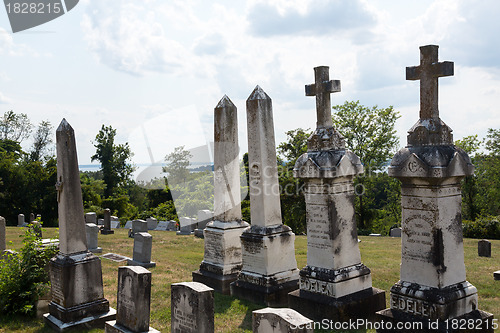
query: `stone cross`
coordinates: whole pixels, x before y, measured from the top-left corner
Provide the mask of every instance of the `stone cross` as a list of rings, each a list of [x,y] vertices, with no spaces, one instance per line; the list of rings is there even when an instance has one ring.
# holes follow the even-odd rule
[[[58,204],[60,252],[66,255],[79,252],[87,251],[87,245],[82,195],[78,164],[76,147],[75,134],[73,129],[67,121],[63,119],[56,132],[57,162],[57,178],[59,184],[63,183],[66,185],[58,187]]]
[[[438,77],[453,76],[454,74],[454,63],[449,61],[442,62],[438,62],[438,46],[435,45],[420,46],[420,66],[406,67],[406,80],[420,80],[420,119],[428,119],[432,118],[437,119],[439,118],[438,102]]]
[[[306,96],[316,96],[317,124],[317,128],[326,128],[333,127],[331,109],[330,93],[340,92],[341,90],[340,80],[329,80],[329,66],[320,66],[314,68],[315,74],[315,84],[307,85],[305,87]]]

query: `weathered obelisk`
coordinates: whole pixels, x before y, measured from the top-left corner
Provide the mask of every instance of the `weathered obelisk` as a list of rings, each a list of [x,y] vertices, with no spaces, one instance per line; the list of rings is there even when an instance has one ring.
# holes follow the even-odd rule
[[[243,256],[243,266],[237,280],[230,285],[232,295],[270,306],[287,306],[287,293],[298,288],[298,271],[295,257],[294,244],[295,236],[289,227],[282,224],[280,202],[280,191],[278,179],[272,107],[272,100],[258,85],[246,101],[247,111],[248,145],[250,187],[251,226],[244,231],[241,237]]]
[[[224,294],[230,294],[230,283],[236,280],[242,266],[242,257],[240,237],[245,228],[250,225],[242,220],[241,208],[240,173],[237,109],[228,97],[224,96],[219,102],[214,111],[214,221],[208,223],[204,232],[205,242],[205,250],[204,257],[199,270],[192,273],[193,281],[202,283]]]
[[[82,196],[78,165],[74,130],[64,118],[56,131],[57,165],[57,180],[56,187],[58,192],[59,238],[60,253],[50,260],[50,268],[51,292],[52,297],[49,307],[49,313],[44,315],[46,322],[53,328],[60,332],[74,328],[104,327],[105,321],[114,319],[116,311],[109,307],[109,302],[104,298],[101,265],[100,259],[87,250],[87,245]]]
[[[289,306],[309,318],[320,321],[325,318],[340,321],[345,321],[373,317],[375,312],[385,308],[385,292],[372,287],[371,270],[362,264],[358,243],[354,204],[354,187],[353,180],[356,175],[363,172],[363,167],[358,156],[346,149],[343,136],[333,128],[331,110],[330,93],[340,92],[340,80],[329,80],[329,66],[315,67],[315,83],[306,87],[306,96],[316,96],[317,128],[308,140],[308,151],[299,157],[294,168],[294,176],[304,179],[308,238],[307,266],[300,271],[300,289],[289,294]]]
[[[402,254],[400,272],[400,279],[391,289],[390,308],[379,312],[380,319],[386,322],[392,322],[392,327],[396,327],[397,323],[406,322],[422,324],[422,328],[409,330],[423,332],[456,332],[461,323],[466,323],[465,329],[473,328],[483,332],[493,332],[491,314],[478,310],[478,297],[476,288],[467,281],[464,260],[461,208],[461,187],[460,182],[465,176],[472,175],[474,168],[467,153],[453,144],[452,130],[439,118],[438,101],[438,77],[454,75],[454,62],[438,62],[438,46],[434,45],[420,46],[420,66],[406,68],[406,80],[420,80],[420,118],[408,133],[408,144],[395,155],[389,168],[389,175],[402,181],[401,197],[402,213]],[[398,332],[402,330],[381,330],[377,332]]]

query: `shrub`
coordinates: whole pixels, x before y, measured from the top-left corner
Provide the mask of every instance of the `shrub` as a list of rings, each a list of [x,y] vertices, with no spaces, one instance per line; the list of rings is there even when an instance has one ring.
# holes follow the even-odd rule
[[[0,312],[4,315],[10,315],[19,314],[32,316],[36,314],[36,302],[40,296],[44,294],[49,287],[50,282],[47,268],[49,260],[59,251],[55,245],[44,248],[40,246],[40,242],[32,228],[26,228],[23,241],[23,245],[19,253],[6,253],[0,260]]]
[[[478,218],[474,221],[463,221],[463,233],[464,237],[471,238],[476,238],[483,239],[481,238],[496,239],[500,239],[500,217],[490,216],[486,216]]]

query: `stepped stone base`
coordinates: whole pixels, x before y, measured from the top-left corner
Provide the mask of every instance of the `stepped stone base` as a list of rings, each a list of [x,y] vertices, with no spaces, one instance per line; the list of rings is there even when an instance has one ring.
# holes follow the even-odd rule
[[[235,281],[236,281],[238,274],[223,275],[219,275],[214,273],[202,270],[198,270],[192,272],[193,281],[202,283],[212,288],[218,292],[226,295],[230,295],[230,284]]]
[[[257,304],[261,304],[270,307],[288,307],[288,293],[294,290],[298,289],[298,279],[281,284],[272,286],[265,286],[254,284],[239,280],[238,280],[230,284],[231,296],[247,300]]]
[[[130,330],[127,328],[118,324],[117,324],[115,320],[111,321],[107,321],[105,324],[105,333],[137,333],[134,331]],[[153,328],[149,327],[149,329],[150,330],[141,332],[142,333],[159,333],[161,332]]]

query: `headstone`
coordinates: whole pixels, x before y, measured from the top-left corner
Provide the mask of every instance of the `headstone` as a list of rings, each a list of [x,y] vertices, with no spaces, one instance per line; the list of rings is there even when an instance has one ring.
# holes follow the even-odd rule
[[[26,225],[25,218],[24,214],[18,214],[18,225],[16,226],[21,227],[25,227]]]
[[[100,218],[97,220],[97,224],[100,225],[104,225],[104,219]]]
[[[132,221],[127,221],[124,228],[127,229],[132,229]]]
[[[44,315],[46,322],[53,328],[59,332],[74,328],[104,327],[105,321],[114,319],[116,311],[109,307],[109,301],[104,298],[101,265],[100,259],[88,251],[85,226],[82,195],[75,140],[75,134],[71,126],[63,119],[56,132],[57,164],[57,181],[56,185],[57,193],[59,225],[59,253],[50,260],[51,301],[49,305],[49,313]]]
[[[115,231],[111,230],[111,211],[109,208],[105,208],[107,209],[104,209],[104,220],[103,224],[104,226],[101,230],[101,234],[105,235],[110,234],[114,234],[114,232]]]
[[[151,272],[144,268],[139,266],[122,266],[118,268],[117,316],[116,314],[116,320],[106,322],[105,333],[127,333],[131,332],[136,333],[149,332],[147,333],[159,332],[149,326],[150,322],[151,277]]]
[[[40,221],[34,220],[29,225],[29,226],[38,239],[42,239],[43,238],[42,231],[42,225]]]
[[[86,229],[87,245],[89,251],[93,253],[102,253],[102,248],[98,247],[98,239],[99,227],[95,224],[91,223],[87,223],[86,225]]]
[[[177,233],[177,235],[191,235],[195,227],[195,222],[192,218],[186,217],[179,217],[179,221],[180,229]]]
[[[167,231],[177,231],[177,222],[172,220],[168,221],[167,220],[168,225],[167,227]]]
[[[494,274],[494,280],[500,280],[500,269],[499,271],[495,271]]]
[[[485,239],[478,241],[478,256],[485,257],[491,257],[491,242]]]
[[[141,266],[147,268],[156,266],[156,262],[151,262],[152,244],[152,235],[146,232],[139,232],[134,234],[133,260],[129,259],[127,263],[130,266]]]
[[[435,329],[445,330],[449,322],[475,322],[474,327],[484,332],[493,332],[491,325],[493,315],[479,310],[477,289],[466,280],[464,257],[461,211],[461,180],[465,177],[473,174],[474,168],[467,153],[454,145],[452,131],[439,117],[438,102],[438,77],[454,75],[453,62],[438,62],[438,46],[434,45],[420,46],[420,66],[406,68],[406,80],[420,80],[420,118],[408,133],[408,144],[395,155],[388,169],[389,176],[397,178],[402,182],[401,191],[402,219],[402,254],[399,281],[391,288],[390,308],[379,312],[379,320],[391,323],[394,328],[402,322],[423,322],[423,331],[429,330],[431,323]]]
[[[242,221],[241,208],[239,149],[238,142],[238,132],[237,109],[228,97],[224,96],[219,102],[214,111],[214,212],[207,210],[198,210],[198,227],[200,228],[206,221],[210,221],[205,228],[198,229],[197,235],[205,237],[204,248],[204,258],[198,271],[193,272],[193,281],[201,282],[224,294],[230,294],[230,284],[236,280],[242,266],[242,257],[240,236],[249,223]]]
[[[374,237],[381,237],[382,235],[378,233],[370,233],[369,236]]]
[[[298,289],[299,271],[296,264],[294,244],[295,236],[289,227],[282,224],[275,143],[272,107],[272,100],[258,85],[247,100],[247,119],[250,205],[252,225],[244,230],[240,238],[242,243],[242,269],[238,276],[237,280],[230,285],[231,295],[269,306],[288,306],[288,292]]]
[[[119,221],[115,220],[111,220],[111,227],[112,229],[116,229],[120,228],[120,221],[118,220]]]
[[[175,283],[171,285],[171,332],[194,333],[214,333],[214,290],[201,283],[195,282],[183,282],[181,283]]]
[[[89,212],[85,214],[85,221],[86,223],[90,223],[97,224],[97,214],[94,212]]]
[[[205,229],[207,224],[211,221],[213,220],[214,214],[212,211],[208,210],[199,210],[197,213],[197,222],[196,220],[197,225],[197,229]]]
[[[252,311],[252,323],[253,333],[314,333],[314,322],[291,308],[265,308],[263,309]]]
[[[302,179],[305,184],[304,192],[306,205],[307,241],[307,266],[300,271],[300,289],[289,293],[289,306],[309,318],[319,321],[325,318],[340,321],[374,318],[375,312],[385,308],[385,292],[372,287],[371,270],[362,263],[359,249],[354,204],[354,177],[363,172],[363,167],[358,156],[346,149],[344,138],[332,125],[330,93],[340,92],[340,80],[329,80],[329,66],[314,67],[315,83],[306,87],[306,96],[316,96],[317,127],[307,141],[308,150],[298,158],[294,167],[294,177]]]
[[[204,238],[204,229],[195,229],[194,232],[194,236],[198,238]]]
[[[159,221],[157,226],[155,230],[158,231],[167,231],[168,225],[169,223],[166,221]]]
[[[34,221],[35,219],[35,214],[34,213],[30,213],[30,222]]]
[[[146,221],[148,226],[148,230],[153,230],[157,228],[158,222],[156,218],[150,217],[146,219]]]
[[[390,231],[390,237],[401,237],[401,233],[402,229],[398,227],[399,228],[392,228]]]
[[[147,227],[147,222],[139,219],[140,220],[133,220],[132,223],[132,228],[129,233],[129,237],[131,237],[133,238],[136,233],[141,232],[146,232],[146,234],[148,230]]]
[[[6,249],[6,222],[5,218],[0,216],[0,256]]]

